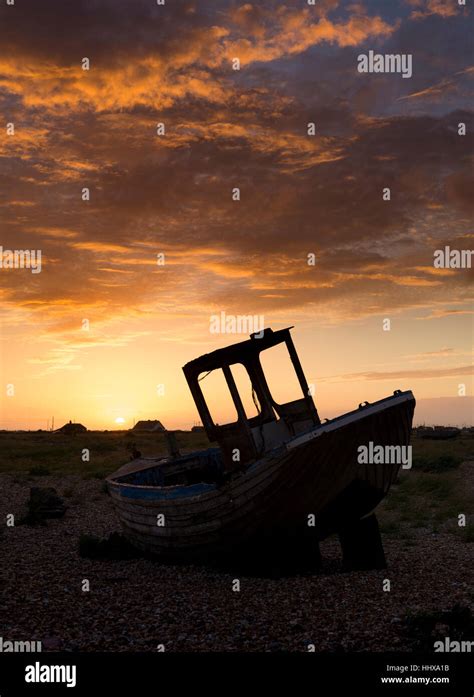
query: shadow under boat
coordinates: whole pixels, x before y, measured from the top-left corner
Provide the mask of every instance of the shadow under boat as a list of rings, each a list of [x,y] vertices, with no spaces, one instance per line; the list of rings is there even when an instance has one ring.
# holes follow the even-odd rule
[[[334,532],[339,534],[346,568],[383,568],[385,560],[374,509],[387,494],[402,464],[396,453],[409,444],[415,401],[412,391],[395,391],[393,395],[322,423],[315,406],[290,334],[291,327],[275,332],[269,329],[244,341],[209,353],[186,364],[183,370],[209,440],[219,446],[181,456],[173,446],[168,458],[141,458],[129,463],[107,478],[107,485],[127,540],[144,552],[167,560],[197,562],[246,560],[249,565],[316,568],[320,565],[319,542]],[[302,398],[279,405],[272,397],[260,360],[261,351],[285,343],[303,394]],[[221,425],[214,423],[199,382],[212,370],[222,370],[238,415],[237,422]],[[240,363],[247,371],[259,412],[254,418],[247,416],[230,367]],[[360,464],[360,446],[379,445],[392,455],[382,462]]]

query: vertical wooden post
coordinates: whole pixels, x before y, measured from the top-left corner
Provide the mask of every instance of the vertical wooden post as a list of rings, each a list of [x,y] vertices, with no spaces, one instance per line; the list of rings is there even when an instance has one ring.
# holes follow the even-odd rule
[[[346,570],[360,570],[381,569],[386,568],[386,561],[376,515],[372,514],[364,518],[346,525],[339,531],[339,537],[343,553],[343,563]]]
[[[302,390],[305,399],[315,420],[316,425],[321,424],[319,416],[313,400],[309,393],[309,387],[306,379],[289,331],[288,332],[285,342],[292,362]]]
[[[180,457],[180,453],[176,438],[176,434],[172,431],[165,430],[165,437],[167,442],[168,452],[171,458],[175,459]]]
[[[231,371],[229,365],[224,365],[222,369],[228,386],[238,415],[238,419],[242,426],[247,436],[250,448],[255,452],[255,445],[244,408],[236,385]]]

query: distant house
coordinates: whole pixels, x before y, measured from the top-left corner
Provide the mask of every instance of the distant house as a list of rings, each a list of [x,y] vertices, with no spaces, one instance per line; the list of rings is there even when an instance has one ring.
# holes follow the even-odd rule
[[[163,432],[167,430],[165,428],[159,420],[142,420],[137,422],[131,430],[135,432],[139,431],[142,432]]]
[[[63,433],[69,435],[74,435],[80,433],[86,432],[87,428],[83,425],[79,423],[74,423],[71,420],[60,428],[54,431],[58,433]]]
[[[195,425],[191,428],[191,432],[203,432],[205,431],[204,426],[200,425]]]

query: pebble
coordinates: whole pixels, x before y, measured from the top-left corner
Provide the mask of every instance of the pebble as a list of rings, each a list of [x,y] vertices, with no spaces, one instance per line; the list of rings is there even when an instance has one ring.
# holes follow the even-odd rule
[[[63,519],[48,521],[47,527],[16,526],[0,534],[0,558],[9,561],[0,571],[2,598],[2,635],[4,640],[41,640],[47,652],[59,646],[62,651],[155,651],[158,644],[164,644],[166,651],[307,651],[307,644],[315,644],[317,651],[411,650],[411,640],[405,631],[405,613],[429,612],[459,603],[472,607],[471,546],[447,531],[434,537],[420,531],[412,547],[392,537],[384,540],[389,567],[385,570],[359,573],[342,573],[339,543],[331,538],[320,545],[326,570],[321,574],[280,578],[239,577],[245,588],[245,597],[231,591],[234,575],[199,566],[173,566],[142,558],[124,561],[94,561],[78,557],[78,541],[81,533],[104,537],[121,529],[108,497],[101,490],[101,482],[70,475],[66,477],[43,477],[42,485],[55,487],[60,495],[68,488],[73,490],[78,504],[70,507]],[[10,512],[20,515],[29,494],[30,481],[19,482],[3,473],[0,477],[0,521]],[[391,592],[382,592],[383,578],[391,578]],[[84,578],[90,582],[90,592],[81,591]]]

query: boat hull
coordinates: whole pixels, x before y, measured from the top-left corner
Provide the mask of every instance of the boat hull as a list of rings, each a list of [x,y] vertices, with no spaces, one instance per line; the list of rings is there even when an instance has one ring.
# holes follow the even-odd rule
[[[308,433],[293,439],[220,486],[204,483],[191,486],[160,487],[136,485],[121,481],[120,471],[107,479],[108,488],[127,539],[144,552],[168,559],[202,560],[252,549],[290,548],[300,541],[310,539],[316,542],[370,514],[388,492],[398,473],[400,461],[372,464],[360,464],[360,447],[371,443],[384,446],[408,446],[410,437],[415,401],[411,392],[404,392],[338,418]]]

